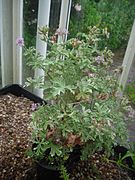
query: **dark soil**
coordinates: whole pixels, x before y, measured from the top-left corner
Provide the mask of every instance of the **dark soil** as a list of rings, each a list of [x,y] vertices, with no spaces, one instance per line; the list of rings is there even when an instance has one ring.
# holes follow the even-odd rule
[[[0,96],[0,149],[0,161],[1,159],[0,168],[0,179],[3,180],[7,180],[11,179],[14,180],[18,180],[25,179],[26,175],[26,171],[31,167],[32,161],[30,158],[26,157],[25,152],[26,154],[26,150],[31,148],[31,131],[29,127],[31,116],[32,109],[31,109],[33,102],[26,98],[22,97],[17,97],[13,95],[9,94],[8,95],[4,95]]]
[[[127,50],[123,49],[119,49],[114,52],[113,62],[113,66],[117,68],[119,66],[121,66],[124,58],[125,52]]]

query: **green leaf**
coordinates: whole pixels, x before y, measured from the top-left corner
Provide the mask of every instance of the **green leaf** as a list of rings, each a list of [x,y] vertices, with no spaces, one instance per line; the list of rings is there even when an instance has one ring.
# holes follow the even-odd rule
[[[58,146],[59,145],[52,144],[51,142],[51,150],[50,154],[52,157],[56,155],[59,156],[63,153],[62,152]]]
[[[60,80],[59,81],[55,81],[53,85],[54,85],[53,90],[52,94],[53,92],[53,96],[56,96],[62,94],[60,93],[65,93],[66,85],[65,87],[65,82]]]

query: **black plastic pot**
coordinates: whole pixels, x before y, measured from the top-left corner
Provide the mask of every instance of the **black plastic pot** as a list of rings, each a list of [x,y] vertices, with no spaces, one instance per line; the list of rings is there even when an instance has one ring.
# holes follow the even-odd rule
[[[25,89],[21,86],[17,84],[13,84],[11,85],[5,86],[4,88],[0,89],[0,95],[4,95],[9,93],[14,95],[19,96],[25,97],[35,102],[36,103],[42,104],[46,104],[46,101],[30,92]]]
[[[60,174],[59,170],[57,170],[54,168],[50,166],[45,165],[38,163],[37,166],[37,179],[40,180],[46,180],[44,179],[51,180],[55,180],[53,179],[57,180],[60,180]]]
[[[37,170],[38,180],[42,180],[46,179],[51,180],[61,180],[60,175],[60,174],[59,170],[55,167],[48,166],[43,162],[45,161],[40,161],[42,162],[38,162],[37,166]],[[80,158],[80,149],[76,149],[73,154],[72,152],[71,155],[68,162],[67,161],[66,167],[69,173],[70,173],[70,170],[75,169],[73,168],[77,165],[76,164]],[[115,156],[117,160],[120,155],[123,156],[124,156],[128,150],[128,149],[122,146],[116,146],[114,149],[114,158]],[[132,169],[132,165],[133,163],[131,158],[126,158],[126,163],[130,169],[131,167]],[[135,172],[131,171],[126,168],[125,171],[127,171],[129,176],[134,178],[135,176]]]
[[[59,166],[52,165],[52,166],[46,164],[45,160],[43,159],[39,162],[37,162],[37,168],[38,180],[44,180],[46,178],[49,180],[58,180],[62,179],[59,177],[61,176],[60,173]],[[68,160],[66,161],[64,166],[65,166],[68,172],[70,172],[71,168],[72,170],[76,164],[80,159],[81,152],[81,148],[80,146],[76,146],[73,151],[70,155]]]
[[[126,147],[120,146],[119,145],[114,148],[114,153],[117,159],[120,157],[122,157],[127,153],[128,149]],[[132,169],[133,162],[131,158],[132,157],[128,157],[126,158],[125,159],[126,163],[128,166],[128,167]],[[134,174],[135,174],[135,173],[134,172]]]

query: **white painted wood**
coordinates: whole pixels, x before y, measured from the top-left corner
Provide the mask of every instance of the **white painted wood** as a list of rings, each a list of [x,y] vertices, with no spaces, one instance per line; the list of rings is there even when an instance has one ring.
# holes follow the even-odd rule
[[[49,24],[50,10],[51,0],[39,0],[38,13],[38,22],[37,26],[39,27],[44,26],[48,26]],[[38,54],[39,53],[44,57],[46,57],[47,45],[47,43],[46,43],[42,41],[41,41],[40,37],[38,33],[38,29],[37,30],[36,48]],[[42,76],[43,78],[44,76],[44,71],[40,69],[36,69],[35,72],[35,77],[37,78]],[[34,93],[39,96],[43,98],[43,90],[41,89],[34,89]],[[44,82],[44,77],[43,80]]]
[[[13,83],[22,84],[22,47],[20,47],[16,45],[16,40],[19,36],[20,37],[22,38],[23,34],[23,0],[13,0]]]
[[[2,77],[1,70],[1,33],[2,21],[1,23],[2,19],[2,13],[1,15],[2,11],[2,2],[0,0],[0,79]],[[0,86],[1,88],[1,83]]]
[[[2,86],[4,86],[12,83],[13,79],[13,70],[12,65],[13,67],[12,58],[12,0],[0,0],[0,12],[1,24],[0,28],[1,44],[1,61],[2,79]]]
[[[60,15],[59,26],[60,29],[63,30],[65,29],[68,30],[70,16],[71,8],[72,0],[62,0],[61,9]],[[63,40],[63,37],[59,36],[58,37],[58,43],[63,42],[61,41],[66,41],[67,39],[67,33],[64,38]]]
[[[2,22],[1,21],[2,21],[1,17],[2,19],[2,2],[0,1],[0,63],[1,61],[1,32]],[[0,72],[1,72],[1,71],[0,70]]]
[[[122,88],[124,91],[126,84],[129,74],[130,70],[133,63],[134,58],[135,54],[135,19],[134,21],[131,33],[128,44],[124,58],[122,66],[123,67],[123,71],[121,76],[120,79],[119,84],[121,88],[122,85]]]

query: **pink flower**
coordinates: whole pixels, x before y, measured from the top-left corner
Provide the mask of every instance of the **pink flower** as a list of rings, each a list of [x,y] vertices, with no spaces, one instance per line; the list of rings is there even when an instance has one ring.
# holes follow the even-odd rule
[[[77,3],[74,8],[75,8],[75,10],[79,12],[80,10],[81,12],[81,5],[80,5]]]
[[[128,79],[127,82],[130,83],[133,81],[130,79]]]
[[[95,59],[98,64],[105,62],[104,61],[104,56],[97,56]]]
[[[66,29],[58,28],[56,31],[55,35],[63,36],[64,35],[68,34],[68,30]]]
[[[91,78],[95,77],[95,74],[90,72],[90,71],[86,69],[85,71],[84,69],[84,74],[89,77],[93,77]]]
[[[31,106],[31,110],[34,111],[37,109],[38,105],[35,103],[34,102]]]
[[[16,40],[16,45],[18,45],[20,47],[24,46],[24,39],[20,37],[19,36]]]

